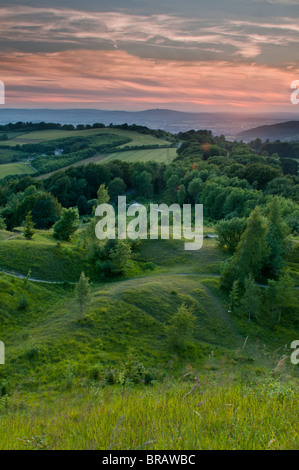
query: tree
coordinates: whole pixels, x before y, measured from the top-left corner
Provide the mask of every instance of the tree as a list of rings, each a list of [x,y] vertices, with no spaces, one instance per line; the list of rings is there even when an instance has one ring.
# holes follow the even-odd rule
[[[0,230],[6,230],[7,226],[6,228],[6,224],[4,219],[1,215],[0,217]]]
[[[248,323],[250,323],[252,318],[258,316],[259,309],[260,305],[260,295],[259,290],[251,273],[245,280],[245,289],[244,294],[241,301],[241,308],[243,312],[247,315],[248,319]]]
[[[240,172],[239,177],[247,179],[250,184],[257,183],[257,189],[264,189],[267,183],[268,183],[275,178],[281,176],[282,172],[278,169],[266,164],[256,163],[250,163],[252,164],[245,165]]]
[[[51,194],[43,191],[31,192],[34,190],[28,188],[28,194],[25,193],[26,197],[23,197],[21,202],[17,204],[15,211],[18,222],[21,223],[30,210],[32,213],[32,219],[34,223],[36,228],[43,229],[47,229],[53,225],[59,218],[61,211],[61,206],[58,202],[56,198]]]
[[[175,173],[174,173],[167,179],[166,184],[166,195],[165,193],[166,198],[166,202],[169,204],[176,203],[177,201],[177,193],[179,182],[179,176]]]
[[[110,199],[109,193],[107,188],[105,184],[101,184],[97,192],[97,205],[108,203]]]
[[[79,216],[77,208],[71,208],[67,209],[63,208],[61,217],[59,221],[54,225],[53,231],[53,235],[55,239],[68,241],[73,234],[77,229],[79,225]]]
[[[112,200],[116,199],[118,196],[123,195],[126,189],[126,185],[122,178],[117,177],[113,180],[111,181],[108,187],[110,196]]]
[[[280,322],[282,313],[292,304],[295,300],[293,289],[294,284],[289,274],[285,273],[276,281],[269,281],[269,286],[267,294],[271,310],[271,315],[273,319],[274,311],[278,316],[278,323]]]
[[[296,175],[297,176],[298,174],[299,166],[297,161],[293,159],[287,158],[281,158],[280,161],[280,165],[282,169],[284,174]]]
[[[236,310],[240,303],[240,284],[239,280],[235,280],[237,281],[234,281],[232,288],[230,292],[229,299],[230,299],[229,306],[229,311],[233,312]]]
[[[111,264],[111,272],[116,275],[123,274],[125,270],[132,255],[131,250],[129,243],[125,240],[116,240],[116,247],[109,252],[109,257]]]
[[[215,227],[216,232],[218,236],[218,242],[220,247],[224,247],[231,253],[235,252],[239,243],[246,226],[246,222],[245,218],[236,218],[238,217],[227,220],[223,220],[219,221]]]
[[[24,236],[27,240],[31,240],[34,234],[35,234],[34,225],[33,221],[32,220],[32,215],[31,211],[30,211],[25,218],[25,225],[24,232]]]
[[[168,339],[170,346],[179,349],[185,349],[187,341],[192,339],[193,333],[195,326],[196,322],[196,318],[193,313],[190,309],[186,304],[182,304],[176,312],[172,316],[167,327]]]
[[[188,188],[188,192],[193,201],[196,203],[203,185],[201,178],[195,178],[189,183]]]
[[[82,272],[79,280],[76,286],[77,299],[79,304],[80,312],[80,317],[82,318],[85,309],[89,301],[90,295],[90,288],[89,279],[85,276],[84,272]]]
[[[178,204],[182,207],[185,202],[187,193],[186,190],[185,186],[182,183],[179,188],[178,195],[177,193],[178,200]]]
[[[255,278],[259,276],[264,263],[268,256],[269,251],[267,246],[266,237],[268,229],[265,221],[261,214],[260,208],[256,207],[250,215],[247,221],[247,227],[242,235],[236,251],[230,262],[224,269],[222,276],[222,283],[225,288],[230,289],[235,279],[240,279],[241,286],[243,286],[246,277],[250,274]]]
[[[89,211],[89,205],[87,200],[85,196],[83,195],[81,195],[78,199],[76,205],[78,209],[80,215],[84,215],[88,213]]]
[[[289,230],[287,225],[282,219],[280,203],[278,198],[275,196],[268,206],[269,210],[268,221],[268,232],[266,238],[269,249],[269,253],[264,265],[265,274],[267,278],[278,278],[283,266],[284,257],[286,256],[289,244],[288,235]]]
[[[144,171],[140,173],[138,172],[134,172],[132,176],[132,182],[133,186],[136,191],[137,195],[145,197],[150,198],[153,196],[153,191],[152,176],[148,171]]]

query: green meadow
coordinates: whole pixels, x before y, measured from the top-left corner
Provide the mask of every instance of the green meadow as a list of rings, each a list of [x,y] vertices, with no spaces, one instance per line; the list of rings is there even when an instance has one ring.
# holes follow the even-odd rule
[[[27,155],[20,151],[18,151],[12,148],[13,149],[1,148],[0,146],[0,164],[14,163],[23,159],[27,159]]]
[[[152,161],[160,163],[170,164],[176,156],[176,148],[164,148],[162,149],[155,149],[137,150],[118,152],[113,153],[103,159],[100,160],[100,163],[106,163],[110,161],[117,160],[128,162],[147,162]]]
[[[27,175],[34,174],[35,172],[33,168],[28,164],[22,163],[11,163],[7,164],[0,164],[0,179],[7,177],[5,176],[14,175]]]

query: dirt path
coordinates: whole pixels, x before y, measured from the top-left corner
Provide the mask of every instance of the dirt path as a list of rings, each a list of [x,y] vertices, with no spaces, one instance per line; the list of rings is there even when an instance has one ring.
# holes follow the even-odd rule
[[[29,281],[41,283],[52,284],[64,284],[64,282],[58,281],[51,281],[38,279],[30,277],[28,277],[19,273],[7,272],[9,271],[1,270],[0,268],[0,273],[2,273],[9,276],[20,279],[26,279]],[[74,284],[69,282],[68,282],[68,284]]]
[[[139,277],[126,279],[119,281],[114,281],[124,283],[139,280],[154,279],[152,278],[163,276],[188,276],[193,277],[216,278],[220,278],[221,276],[220,274],[206,273],[164,273],[160,274],[155,274],[157,275]],[[59,284],[61,285],[65,283],[71,284],[75,284],[74,282],[62,281],[53,281],[45,280],[29,277],[28,280],[34,282],[44,283],[51,284]],[[17,278],[26,280],[27,276],[19,273],[6,271],[0,268],[0,273],[1,273]],[[263,288],[268,288],[268,286],[260,284],[256,285]],[[207,287],[206,287],[207,290],[209,290],[209,295],[214,296]],[[299,289],[299,287],[295,285],[294,289]],[[20,235],[15,235],[9,238],[13,238]],[[215,302],[218,302],[216,298],[214,297]]]

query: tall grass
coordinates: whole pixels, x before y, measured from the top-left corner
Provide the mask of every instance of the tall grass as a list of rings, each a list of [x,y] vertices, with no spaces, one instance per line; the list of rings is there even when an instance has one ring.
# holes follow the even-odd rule
[[[252,387],[241,383],[218,386],[211,383],[203,385],[203,389],[194,388],[192,383],[176,382],[169,382],[151,387],[136,388],[110,387],[102,388],[94,384],[82,384],[78,387],[59,393],[54,392],[41,395],[29,395],[25,398],[17,394],[10,398],[3,397],[1,402],[0,423],[1,428],[0,449],[69,449],[132,450],[144,448],[153,450],[226,449],[298,449],[298,402],[295,397],[295,391],[273,379],[266,383]]]

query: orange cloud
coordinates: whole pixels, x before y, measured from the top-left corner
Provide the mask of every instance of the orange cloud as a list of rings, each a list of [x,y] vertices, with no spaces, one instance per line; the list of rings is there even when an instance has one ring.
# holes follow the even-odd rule
[[[20,107],[28,104],[33,106],[55,105],[60,106],[73,104],[78,106],[101,107],[112,109],[141,109],[149,105],[197,111],[208,107],[215,111],[243,108],[264,111],[277,109],[293,111],[290,101],[290,85],[292,81],[299,78],[299,69],[292,68],[285,70],[263,65],[221,61],[208,62],[196,61],[144,59],[133,56],[126,52],[115,49],[111,51],[101,51],[81,50],[50,53],[14,53],[1,55],[1,79],[6,84],[6,102],[8,106]]]

